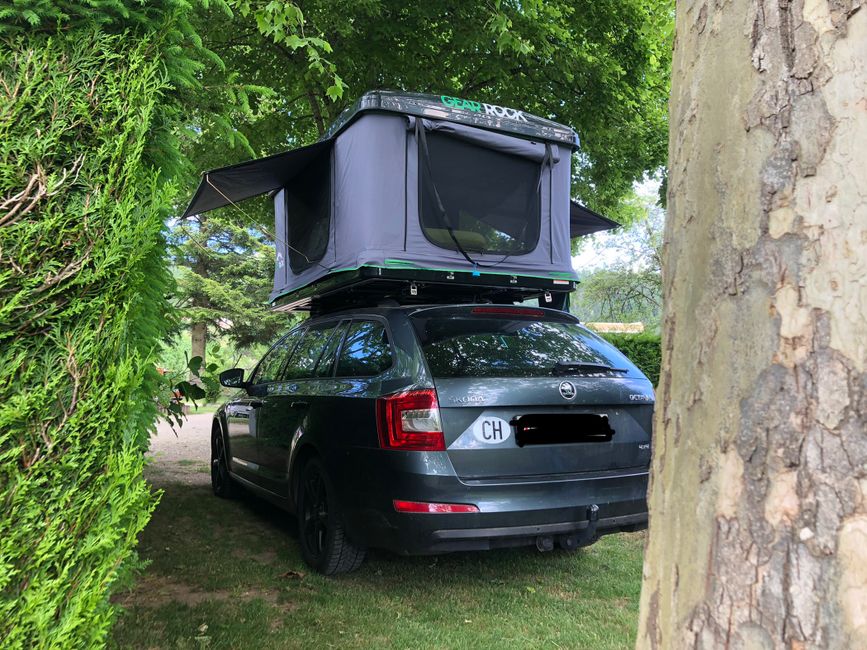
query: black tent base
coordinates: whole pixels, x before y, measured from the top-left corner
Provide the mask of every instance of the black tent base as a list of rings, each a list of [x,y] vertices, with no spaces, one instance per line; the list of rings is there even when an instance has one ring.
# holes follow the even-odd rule
[[[540,306],[562,309],[577,282],[569,280],[559,280],[513,275],[477,274],[470,272],[452,271],[389,269],[374,267],[363,267],[356,270],[334,273],[308,286],[275,299],[273,310],[282,312],[309,311],[315,316],[350,308],[382,305],[480,303],[508,304],[538,297]]]

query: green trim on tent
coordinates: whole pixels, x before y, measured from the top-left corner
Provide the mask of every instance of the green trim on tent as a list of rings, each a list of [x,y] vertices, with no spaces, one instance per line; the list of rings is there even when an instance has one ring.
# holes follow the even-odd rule
[[[493,271],[487,268],[474,270],[465,268],[443,268],[418,265],[407,261],[391,259],[385,259],[385,266],[375,265],[362,265],[372,268],[381,268],[392,269],[396,268],[409,269],[415,269],[444,272],[475,273],[482,275],[515,276],[520,276],[544,279],[564,279],[578,281],[578,275],[561,272],[551,272],[544,274],[534,273]]]
[[[547,274],[502,272],[480,269],[476,271],[464,268],[435,268],[417,265],[408,261],[386,258],[383,265],[365,264],[349,267],[330,269],[329,274],[352,271],[356,271],[362,268],[399,269],[420,270],[440,272],[469,273],[477,273],[478,275],[517,276],[530,277],[539,279],[554,280],[579,281],[577,274],[571,274],[560,272],[551,272]],[[272,304],[290,294],[306,288],[322,279],[318,278],[274,297],[270,302]]]

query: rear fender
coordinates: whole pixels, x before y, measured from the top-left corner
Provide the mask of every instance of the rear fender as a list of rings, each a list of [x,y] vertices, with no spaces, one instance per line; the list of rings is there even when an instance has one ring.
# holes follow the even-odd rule
[[[297,498],[300,480],[300,476],[304,466],[309,459],[314,458],[321,458],[319,451],[312,443],[306,440],[300,440],[301,437],[297,431],[293,439],[290,453],[289,468],[289,491],[288,498],[290,507],[294,510],[297,510]]]
[[[212,435],[216,432],[222,439],[227,458],[231,458],[231,451],[229,445],[229,440],[225,433],[226,431],[226,423],[224,423],[222,414],[218,413],[213,417],[211,431]]]

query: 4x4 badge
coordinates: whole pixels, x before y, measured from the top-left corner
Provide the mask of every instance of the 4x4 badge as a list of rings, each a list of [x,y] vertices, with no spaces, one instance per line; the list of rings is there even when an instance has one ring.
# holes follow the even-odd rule
[[[576,390],[574,385],[571,382],[565,381],[560,383],[559,387],[559,391],[562,397],[569,400],[573,399],[576,395]]]

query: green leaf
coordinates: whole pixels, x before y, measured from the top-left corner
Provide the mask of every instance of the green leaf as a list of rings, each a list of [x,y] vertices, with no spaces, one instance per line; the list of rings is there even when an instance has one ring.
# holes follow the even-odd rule
[[[188,368],[191,373],[196,376],[199,376],[201,367],[204,359],[200,356],[193,356],[189,361],[187,365]]]
[[[335,78],[338,83],[336,83],[328,87],[326,91],[327,96],[333,101],[336,101],[342,97],[343,93],[343,85],[339,82],[339,78]]]
[[[285,37],[284,42],[287,46],[294,50],[304,47],[308,44],[307,39],[302,38],[295,34],[290,34]]]

